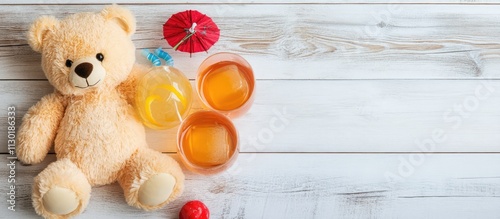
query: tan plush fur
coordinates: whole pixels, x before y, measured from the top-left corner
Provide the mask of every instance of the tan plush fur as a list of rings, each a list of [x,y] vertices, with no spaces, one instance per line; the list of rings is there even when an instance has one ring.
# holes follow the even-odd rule
[[[163,172],[169,173],[174,176],[178,176],[177,181],[183,181],[184,179],[183,175],[175,160],[171,159],[166,159],[167,156],[147,148],[141,148],[127,163],[126,167],[122,170],[118,181],[123,189],[124,188],[126,200],[129,205],[148,210],[152,210],[158,208],[155,206],[152,207],[143,205],[137,201],[139,187],[149,178],[156,173]],[[182,187],[175,187],[169,199],[165,201],[162,205],[171,201],[178,197],[182,192]]]
[[[33,189],[33,202],[36,212],[45,218],[67,218],[78,214],[84,210],[90,195],[90,186],[109,184],[118,180],[123,189],[128,204],[146,210],[157,209],[179,196],[183,191],[184,176],[177,162],[170,157],[147,148],[144,127],[140,122],[133,107],[133,99],[138,79],[147,71],[146,67],[135,65],[135,48],[130,38],[135,30],[135,21],[133,16],[127,9],[114,5],[106,8],[99,13],[78,13],[61,20],[51,17],[40,17],[32,26],[28,34],[29,43],[34,50],[42,54],[42,68],[49,81],[55,88],[55,92],[44,97],[28,111],[23,120],[18,137],[17,157],[24,163],[33,164],[41,162],[53,144],[59,160],[50,165],[35,178]],[[87,58],[95,58],[98,53],[105,55],[101,63],[106,72],[104,77],[93,86],[82,88],[75,87],[70,81],[69,76],[74,68],[67,67],[65,63],[69,60],[75,61]],[[172,174],[176,182],[172,193],[168,199],[156,206],[143,205],[138,200],[138,191],[142,184],[154,175],[161,173]],[[80,204],[76,210],[66,215],[56,215],[44,208],[42,200],[44,194],[55,186],[69,189],[75,192]]]
[[[90,196],[91,186],[88,182],[86,177],[72,161],[66,158],[63,158],[51,164],[35,178],[34,182],[32,199],[35,210],[41,215],[50,215],[50,218],[65,218],[80,214],[84,210],[88,203]],[[55,185],[73,190],[80,199],[80,204],[77,209],[68,215],[53,215],[44,208],[42,199],[44,194],[54,185]]]

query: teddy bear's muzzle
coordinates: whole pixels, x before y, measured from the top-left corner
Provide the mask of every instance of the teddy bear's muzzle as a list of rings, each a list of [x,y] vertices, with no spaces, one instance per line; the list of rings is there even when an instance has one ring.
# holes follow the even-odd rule
[[[95,58],[84,58],[82,59],[76,60],[73,64],[70,72],[69,79],[71,83],[74,87],[83,89],[93,87],[99,85],[103,80],[106,74],[106,72],[100,61]]]

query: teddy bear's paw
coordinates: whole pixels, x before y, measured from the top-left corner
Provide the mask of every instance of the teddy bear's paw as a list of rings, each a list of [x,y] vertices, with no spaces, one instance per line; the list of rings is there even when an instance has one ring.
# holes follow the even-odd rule
[[[174,189],[176,183],[176,179],[171,174],[165,173],[161,173],[154,175],[144,182],[140,188],[138,194],[138,201],[142,204],[150,207],[154,207],[160,205],[164,203],[168,200],[172,193]]]
[[[56,186],[52,188],[46,193],[45,193],[42,199],[43,201],[43,205],[45,209],[53,214],[60,215],[65,215],[70,213],[74,211],[78,208],[79,204],[79,200],[75,192],[69,189]]]

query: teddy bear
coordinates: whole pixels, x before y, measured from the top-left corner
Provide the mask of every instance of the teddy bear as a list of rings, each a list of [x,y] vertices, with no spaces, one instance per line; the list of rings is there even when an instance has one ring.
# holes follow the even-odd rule
[[[123,190],[126,201],[129,205],[146,210],[158,209],[178,197],[183,192],[184,176],[182,170],[175,159],[147,147],[145,130],[133,106],[136,87],[141,77],[148,69],[135,63],[135,47],[131,39],[136,28],[135,19],[130,11],[120,6],[111,5],[96,13],[85,12],[74,14],[60,20],[50,16],[42,16],[33,23],[28,33],[29,44],[34,51],[41,53],[41,66],[50,84],[55,88],[53,93],[47,95],[29,109],[23,119],[18,135],[17,157],[23,164],[39,164],[46,156],[53,144],[57,160],[49,165],[34,178],[32,200],[36,213],[46,218],[67,218],[80,214],[88,204],[92,186],[106,185],[117,181]]]

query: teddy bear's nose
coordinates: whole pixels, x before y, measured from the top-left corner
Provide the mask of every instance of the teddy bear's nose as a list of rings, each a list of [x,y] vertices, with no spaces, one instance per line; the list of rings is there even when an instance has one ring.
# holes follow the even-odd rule
[[[91,74],[93,69],[93,65],[91,63],[85,62],[83,63],[82,63],[77,66],[76,66],[75,70],[74,70],[77,75],[83,78],[88,78],[90,74]]]

